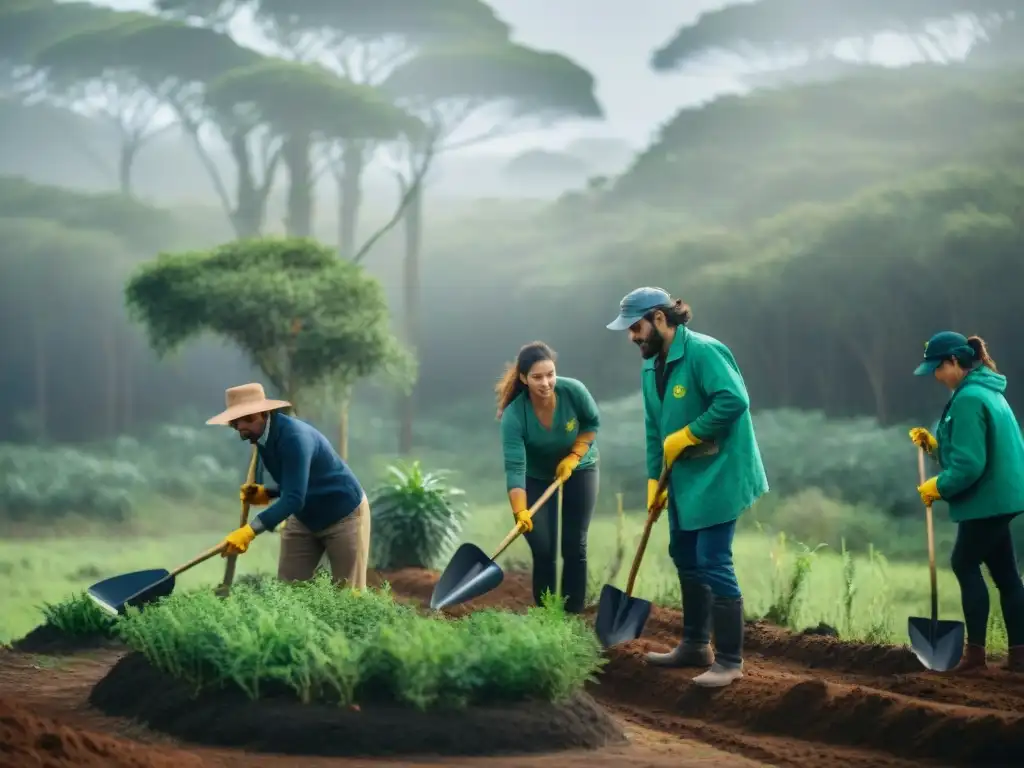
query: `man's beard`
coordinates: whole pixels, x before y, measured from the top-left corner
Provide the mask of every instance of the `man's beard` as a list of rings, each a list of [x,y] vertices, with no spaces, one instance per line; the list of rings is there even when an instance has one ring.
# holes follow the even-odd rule
[[[664,340],[658,331],[653,328],[649,335],[644,339],[636,342],[640,348],[643,359],[650,359],[660,354],[664,346]]]

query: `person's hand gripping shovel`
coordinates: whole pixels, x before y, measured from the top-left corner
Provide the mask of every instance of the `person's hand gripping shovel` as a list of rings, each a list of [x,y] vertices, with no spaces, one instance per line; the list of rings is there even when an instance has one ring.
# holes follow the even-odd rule
[[[502,582],[504,573],[495,561],[527,527],[520,519],[490,557],[475,544],[465,543],[460,546],[441,575],[434,589],[430,603],[431,609],[438,610],[468,601],[494,589]],[[563,481],[555,480],[524,515],[527,521],[544,505],[555,491],[560,489]]]
[[[216,588],[215,593],[220,597],[227,597],[230,593],[236,569],[238,554],[226,555],[225,572],[222,583]],[[254,443],[247,472],[246,485],[254,484],[259,451]],[[244,496],[241,500],[241,511],[239,527],[245,526],[248,522],[251,502]]]
[[[610,584],[605,584],[601,591],[595,625],[595,631],[604,648],[636,639],[640,636],[649,616],[651,605],[649,601],[632,597],[632,593],[641,562],[647,546],[652,528],[659,517],[663,508],[662,498],[667,488],[670,473],[667,466],[662,469],[652,504],[648,509],[644,530],[629,573],[625,593]]]
[[[931,618],[915,617],[908,617],[908,631],[912,650],[924,666],[928,669],[941,672],[947,671],[959,664],[963,651],[965,635],[965,626],[962,622],[949,620],[939,620],[938,612],[937,576],[932,507],[929,502],[926,506],[926,520],[931,590]],[[926,481],[924,449],[918,449],[918,466],[919,482],[922,486]]]

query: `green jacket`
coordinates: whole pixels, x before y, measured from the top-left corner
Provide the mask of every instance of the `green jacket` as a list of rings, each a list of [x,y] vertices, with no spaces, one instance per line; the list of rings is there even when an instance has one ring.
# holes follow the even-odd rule
[[[671,471],[669,486],[671,530],[696,530],[735,520],[768,490],[768,483],[753,428],[747,391],[736,361],[728,348],[716,339],[679,326],[666,357],[666,379],[664,400],[659,396],[656,378],[656,358],[645,361],[642,373],[642,390],[645,408],[648,478],[659,479],[663,463],[663,443],[667,436],[689,425],[693,434],[704,442],[715,441],[719,449],[717,453],[677,459]]]
[[[583,433],[599,431],[600,421],[598,408],[592,396],[584,385],[576,379],[561,376],[556,378],[555,388],[556,400],[555,410],[550,428],[544,427],[538,420],[527,392],[520,393],[503,411],[501,419],[501,432],[507,489],[524,488],[526,477],[553,483],[557,464],[569,454],[578,436]],[[599,455],[596,438],[578,465],[577,471],[586,469],[598,463]]]
[[[935,435],[938,443],[937,458],[941,469],[937,482],[939,494],[949,505],[951,519],[955,522],[991,517],[1024,511],[1024,442],[1019,425],[1004,395],[1007,379],[985,367],[979,367],[969,373],[953,393],[940,418]]]

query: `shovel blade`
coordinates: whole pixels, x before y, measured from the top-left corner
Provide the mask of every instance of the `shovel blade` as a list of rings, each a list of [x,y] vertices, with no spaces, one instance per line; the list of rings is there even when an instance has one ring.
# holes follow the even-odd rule
[[[650,613],[651,602],[627,595],[622,591],[606,583],[602,588],[595,625],[595,631],[603,647],[607,648],[618,644],[636,639],[641,635]]]
[[[111,614],[123,615],[128,607],[141,605],[172,594],[175,584],[175,578],[166,569],[151,569],[124,574],[101,581],[88,588],[87,594],[100,607]]]
[[[431,609],[438,610],[467,601],[484,594],[501,584],[504,574],[500,567],[485,553],[473,544],[464,543],[455,553],[436,584],[430,602]]]
[[[908,631],[912,650],[926,669],[943,672],[950,670],[958,664],[962,656],[965,637],[965,627],[962,622],[946,620],[934,620],[930,618],[910,617],[908,621]]]

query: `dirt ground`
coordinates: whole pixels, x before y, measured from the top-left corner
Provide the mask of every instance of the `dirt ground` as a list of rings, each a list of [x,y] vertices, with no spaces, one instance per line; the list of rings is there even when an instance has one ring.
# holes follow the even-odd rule
[[[609,650],[609,663],[589,692],[624,733],[628,743],[592,749],[510,757],[400,757],[385,759],[291,756],[197,746],[158,733],[128,719],[103,714],[89,702],[95,686],[126,655],[123,650],[99,647],[57,657],[19,650],[0,652],[0,765],[16,767],[101,766],[133,768],[232,766],[262,768],[302,765],[311,768],[350,768],[387,765],[418,766],[435,765],[542,768],[608,768],[629,764],[632,768],[776,766],[783,767],[840,765],[855,768],[908,768],[912,766],[1024,766],[1024,675],[1012,675],[996,668],[969,676],[955,677],[924,672],[908,650],[847,644],[825,636],[797,636],[759,624],[747,625],[745,677],[731,686],[717,691],[700,690],[689,682],[700,670],[665,670],[646,666],[642,654],[649,649],[665,650],[677,641],[680,614],[654,608],[642,639]],[[510,573],[497,591],[450,612],[456,616],[486,605],[520,610],[531,601],[526,577]],[[409,570],[386,575],[397,597],[426,604],[437,574]]]

